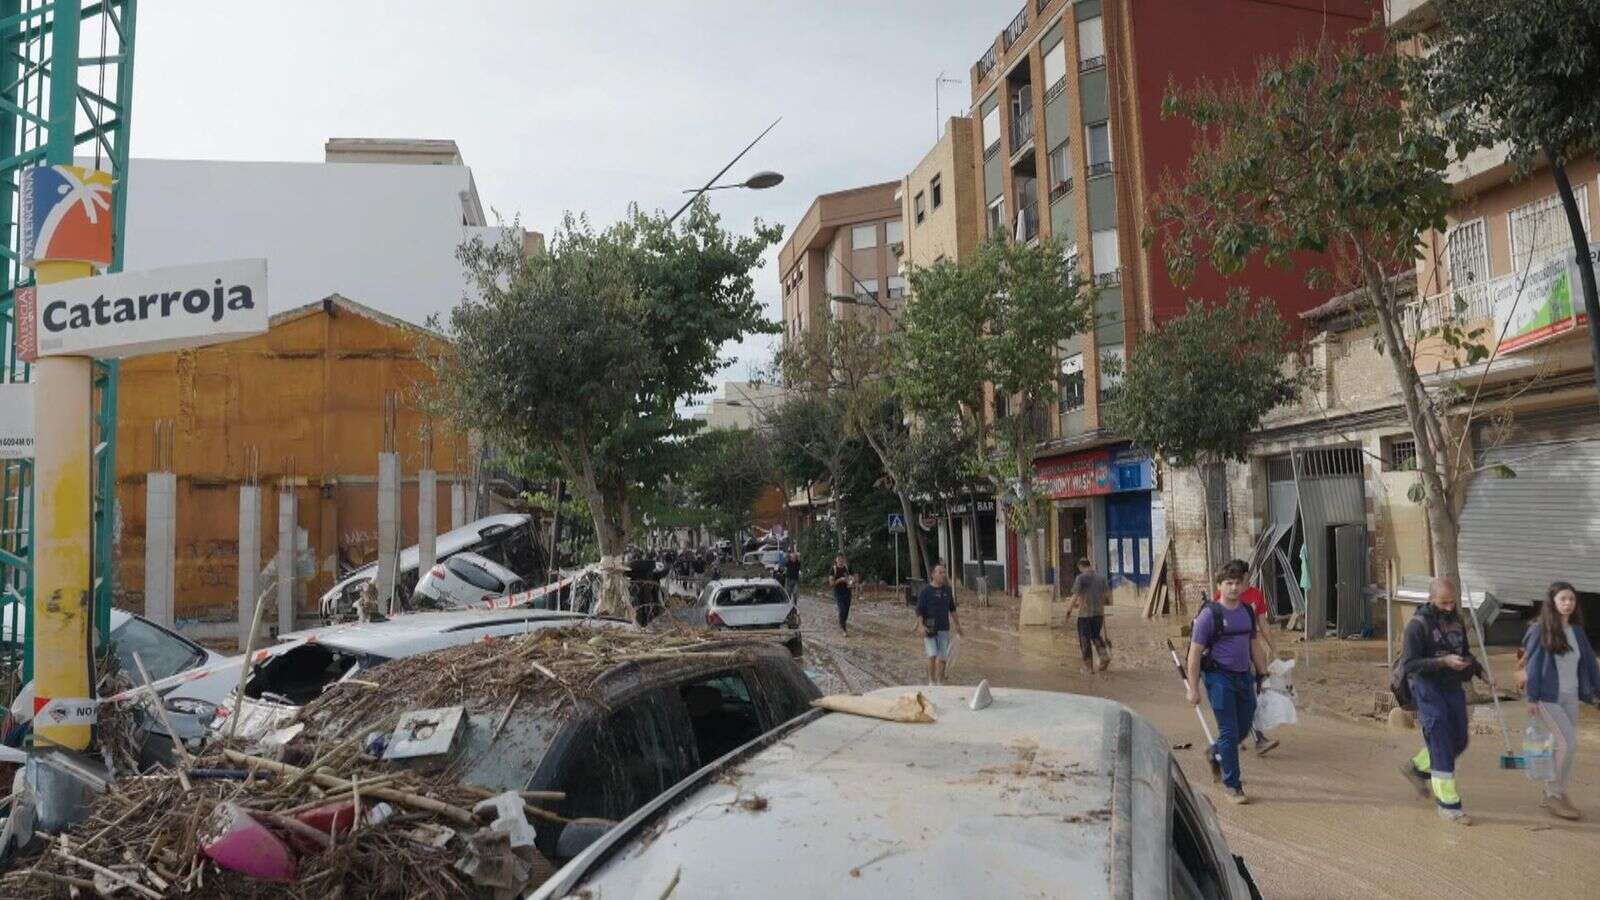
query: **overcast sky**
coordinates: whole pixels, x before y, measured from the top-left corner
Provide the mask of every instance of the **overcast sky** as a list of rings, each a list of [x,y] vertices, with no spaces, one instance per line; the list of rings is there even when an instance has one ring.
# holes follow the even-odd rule
[[[967,108],[969,67],[1021,6],[1021,0],[427,0],[160,0],[140,7],[131,147],[135,157],[316,161],[328,136],[454,138],[474,173],[484,205],[547,234],[565,211],[586,212],[601,225],[620,217],[629,202],[675,210],[686,187],[699,186],[776,117],[784,119],[729,176],[770,168],[786,174],[786,182],[770,191],[726,191],[712,195],[728,226],[746,229],[755,217],[792,226],[816,194],[902,177],[935,140],[934,80],[941,71],[964,82],[942,91],[945,116]],[[771,354],[766,340],[731,348],[727,378],[739,378]],[[756,282],[774,321],[781,316],[774,250]]]

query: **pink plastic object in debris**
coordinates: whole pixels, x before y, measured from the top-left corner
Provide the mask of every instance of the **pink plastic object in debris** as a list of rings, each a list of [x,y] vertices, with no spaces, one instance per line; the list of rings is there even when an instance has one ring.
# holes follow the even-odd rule
[[[295,874],[295,859],[286,844],[237,805],[232,803],[221,803],[214,809],[201,830],[200,841],[203,852],[221,867],[263,880],[278,882],[294,881]]]
[[[301,822],[322,833],[342,834],[349,830],[355,819],[355,805],[353,800],[328,804],[298,813],[295,818]]]

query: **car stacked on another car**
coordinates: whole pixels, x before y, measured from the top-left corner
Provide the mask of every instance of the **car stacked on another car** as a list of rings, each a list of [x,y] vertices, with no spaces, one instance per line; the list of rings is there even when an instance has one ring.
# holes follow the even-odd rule
[[[463,551],[436,564],[418,580],[411,604],[414,609],[449,609],[488,605],[487,601],[524,591],[526,586],[524,580],[509,569],[479,554]]]

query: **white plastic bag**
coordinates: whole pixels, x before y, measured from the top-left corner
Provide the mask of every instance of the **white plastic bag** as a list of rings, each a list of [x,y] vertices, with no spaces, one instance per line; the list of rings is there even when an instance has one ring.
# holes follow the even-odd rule
[[[1254,726],[1263,731],[1270,731],[1282,725],[1292,725],[1297,723],[1297,712],[1293,701],[1288,694],[1272,689],[1267,689],[1258,694]]]
[[[1266,680],[1266,689],[1276,691],[1294,697],[1294,688],[1292,671],[1295,665],[1295,660],[1274,659],[1267,666],[1268,676]]]

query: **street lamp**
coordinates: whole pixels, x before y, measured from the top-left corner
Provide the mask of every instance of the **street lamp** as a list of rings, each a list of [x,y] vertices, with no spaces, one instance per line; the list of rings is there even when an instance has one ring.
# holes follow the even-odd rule
[[[781,121],[781,116],[759,134],[754,140],[708,181],[704,187],[684,192],[693,194],[668,221],[669,226],[690,207],[696,199],[709,190],[739,187],[754,189],[766,189],[780,184],[784,177],[779,173],[768,171],[757,172],[743,183],[716,186],[715,182],[720,178],[751,150],[755,145]]]
[[[685,189],[683,193],[701,194],[708,191],[735,188],[745,188],[757,190],[762,190],[770,188],[782,183],[784,176],[780,173],[773,171],[759,171],[743,182],[731,184],[713,185],[696,189]]]

